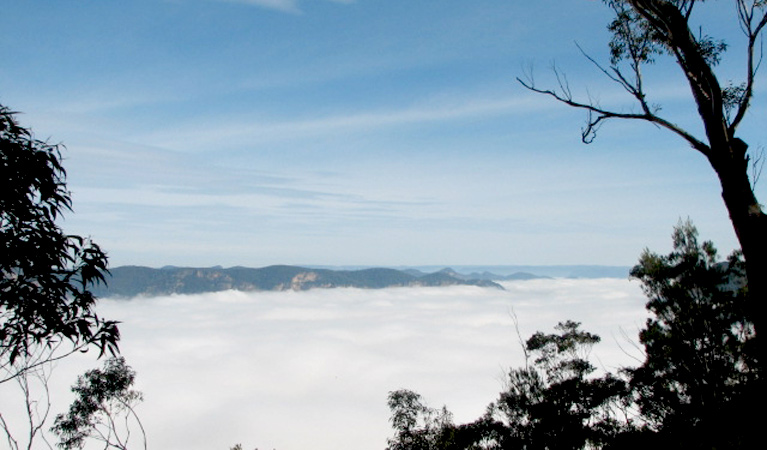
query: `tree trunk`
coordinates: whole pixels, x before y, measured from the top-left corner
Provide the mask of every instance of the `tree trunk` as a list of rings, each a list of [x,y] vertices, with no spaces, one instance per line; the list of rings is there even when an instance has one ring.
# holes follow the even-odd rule
[[[754,194],[748,174],[748,159],[746,155],[747,146],[742,140],[735,138],[730,141],[730,145],[723,148],[712,147],[709,156],[710,163],[717,173],[722,189],[722,196],[730,217],[732,225],[739,241],[745,262],[748,287],[746,302],[748,315],[752,320],[756,334],[752,349],[757,359],[757,369],[764,373],[767,357],[765,338],[767,331],[766,315],[767,297],[767,217],[762,210]],[[762,440],[762,423],[763,414],[746,414],[743,418],[743,447],[753,445]],[[767,397],[767,381],[762,375],[755,384],[750,386],[744,397],[744,407],[752,402],[760,405]]]
[[[765,308],[767,304],[767,217],[762,210],[754,194],[748,175],[748,160],[745,156],[747,145],[739,139],[733,139],[728,149],[712,148],[709,160],[718,175],[722,189],[722,197],[729,213],[730,219],[740,244],[746,264],[748,283],[748,302],[757,335],[762,342],[767,332]],[[764,356],[764,345],[760,341],[758,348],[760,364],[767,362]]]
[[[664,42],[675,56],[687,79],[697,106],[698,112],[705,129],[708,145],[696,142],[692,145],[707,157],[719,178],[722,189],[722,196],[741,247],[745,261],[748,280],[748,305],[757,335],[764,336],[767,331],[765,320],[765,304],[767,300],[767,219],[754,194],[748,174],[747,144],[734,136],[735,130],[729,127],[725,112],[721,86],[716,76],[689,27],[688,19],[673,2],[653,0],[633,0],[632,4],[637,12],[664,35]],[[763,343],[757,342],[757,349],[760,365],[767,363]]]

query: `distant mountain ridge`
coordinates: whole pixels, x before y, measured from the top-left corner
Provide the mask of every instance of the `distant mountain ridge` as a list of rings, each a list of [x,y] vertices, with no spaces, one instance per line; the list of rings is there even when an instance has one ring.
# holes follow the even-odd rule
[[[451,268],[446,268],[437,272],[462,280],[477,280],[500,281],[524,280],[541,279],[541,278],[548,279],[553,277],[533,274],[528,272],[515,272],[509,275],[500,275],[486,271],[480,272],[472,272],[468,274],[463,274],[456,271]],[[413,268],[409,269],[404,269],[403,272],[419,277],[425,276],[429,273]]]
[[[192,294],[230,290],[247,291],[263,291],[306,290],[316,288],[327,288],[350,287],[374,289],[398,287],[469,285],[504,289],[500,284],[488,279],[473,279],[459,274],[447,268],[437,272],[414,274],[400,270],[387,268],[372,268],[356,270],[337,270],[280,265],[261,268],[231,267],[191,268],[167,266],[160,269],[138,266],[122,266],[110,269],[111,274],[106,277],[107,285],[100,285],[93,289],[94,294],[101,297],[120,297],[151,296],[177,294]]]
[[[632,266],[583,265],[490,265],[486,266],[474,265],[469,266],[463,265],[454,265],[450,268],[463,276],[478,279],[490,279],[495,281],[541,278],[628,278]],[[426,273],[442,270],[446,266],[412,266],[408,267],[393,267],[399,269],[409,271],[415,270]]]

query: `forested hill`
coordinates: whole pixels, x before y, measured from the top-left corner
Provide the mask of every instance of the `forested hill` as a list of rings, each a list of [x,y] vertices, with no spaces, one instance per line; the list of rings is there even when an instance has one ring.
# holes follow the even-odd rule
[[[159,269],[137,266],[123,266],[110,269],[111,273],[106,277],[107,285],[100,285],[92,290],[99,297],[129,297],[141,295],[149,296],[175,294],[189,294],[229,290],[256,291],[305,290],[315,288],[351,287],[372,289],[394,287],[467,285],[503,289],[500,285],[490,280],[469,279],[449,269],[427,274],[406,272],[400,270],[384,268],[374,268],[359,270],[337,270],[308,268],[293,266],[278,265],[261,268],[230,267],[196,268],[168,267]]]

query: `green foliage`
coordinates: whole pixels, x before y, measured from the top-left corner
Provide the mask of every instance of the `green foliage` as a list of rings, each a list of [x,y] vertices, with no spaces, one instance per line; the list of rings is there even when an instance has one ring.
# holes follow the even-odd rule
[[[87,372],[78,378],[76,385],[71,388],[76,397],[71,405],[67,414],[56,417],[52,431],[60,437],[59,447],[65,450],[82,449],[89,437],[101,441],[105,446],[119,449],[126,450],[130,437],[130,432],[127,426],[130,418],[134,419],[143,432],[143,428],[133,408],[143,399],[141,393],[131,389],[135,379],[135,372],[127,365],[123,357],[114,357],[106,360],[103,369],[95,369]],[[118,429],[123,422],[126,426],[125,430]],[[146,448],[146,440],[144,435],[144,445]]]
[[[599,337],[580,329],[580,323],[569,321],[558,324],[553,334],[537,332],[525,342],[526,366],[511,370],[498,400],[490,405],[485,416],[470,424],[454,425],[448,420],[430,420],[434,417],[450,417],[446,410],[438,414],[421,403],[420,395],[408,391],[398,391],[389,397],[396,437],[390,443],[390,449],[571,449],[594,448],[624,449],[665,448],[750,448],[760,428],[760,416],[753,410],[754,399],[762,398],[760,367],[756,358],[755,335],[746,294],[747,284],[741,256],[736,252],[725,262],[717,262],[717,252],[711,242],[699,243],[696,228],[687,221],[676,226],[673,236],[673,250],[666,257],[645,250],[630,274],[642,283],[651,316],[638,336],[645,351],[645,360],[639,367],[622,370],[619,375],[607,373],[599,377],[589,359],[590,348],[599,342]]]
[[[489,406],[487,414],[473,423],[457,426],[453,424],[447,409],[435,410],[424,405],[420,396],[412,391],[403,390],[390,393],[389,406],[392,412],[391,423],[397,434],[389,442],[388,450],[439,449],[499,449],[514,448],[543,449],[577,449],[589,444],[603,443],[615,429],[614,399],[626,392],[626,383],[612,376],[589,377],[596,369],[587,361],[588,349],[600,339],[596,335],[580,330],[577,322],[568,321],[557,325],[557,334],[535,333],[525,344],[526,352],[534,358],[531,366],[509,371],[506,390],[501,393],[499,400]]]
[[[588,445],[596,445],[605,441],[613,431],[617,422],[616,415],[618,411],[615,399],[626,392],[626,383],[610,374],[600,377],[593,376],[595,368],[588,360],[589,349],[599,341],[599,337],[579,329],[580,323],[569,321],[556,325],[556,334],[535,333],[525,344],[526,353],[534,358],[533,364],[523,368],[510,370],[506,390],[502,392],[498,401],[490,407],[490,415],[500,418],[505,427],[504,448],[509,445],[535,449],[578,449]]]
[[[579,330],[580,324],[569,320],[563,323],[559,323],[555,328],[561,334],[544,334],[540,331],[535,333],[526,343],[526,353],[531,354],[536,354],[535,364],[543,369],[549,382],[554,383],[574,378],[582,378],[592,372],[594,368],[588,361],[588,354],[592,346],[600,341],[599,336]]]
[[[454,448],[454,428],[451,414],[443,407],[440,411],[430,408],[424,404],[420,394],[407,390],[399,390],[388,393],[388,405],[392,413],[391,422],[396,434],[394,438],[388,440],[387,450],[437,450]]]
[[[672,37],[658,22],[648,19],[648,14],[639,14],[637,10],[649,10],[660,16],[670,13],[672,9],[678,11],[682,16],[687,17],[691,15],[696,3],[701,3],[705,1],[674,0],[659,2],[646,1],[642,2],[627,0],[603,0],[615,13],[615,18],[607,28],[612,34],[612,38],[609,44],[612,64],[617,64],[623,60],[627,60],[638,63],[654,63],[654,55],[669,54],[673,56],[676,52]],[[723,40],[719,40],[705,34],[701,31],[693,40],[697,52],[708,65],[714,66],[721,61],[721,56],[727,49],[727,44]]]
[[[654,63],[654,55],[663,54],[664,49],[660,35],[648,22],[643,20],[627,2],[622,0],[604,0],[613,10],[616,16],[607,28],[613,34],[609,44],[611,64],[616,65],[625,59],[632,62]]]
[[[645,250],[631,274],[641,281],[648,300],[647,309],[653,314],[640,334],[640,342],[645,346],[646,360],[642,366],[628,371],[637,402],[649,428],[657,430],[663,435],[683,439],[689,449],[695,446],[708,447],[716,443],[728,448],[743,439],[750,409],[744,407],[759,378],[759,370],[753,346],[755,333],[746,301],[743,262],[739,253],[734,253],[726,263],[717,263],[716,250],[711,242],[699,243],[696,229],[690,222],[678,224],[674,232],[672,252],[664,257]]]
[[[27,356],[39,345],[52,346],[66,339],[79,349],[94,344],[102,352],[116,353],[119,333],[115,322],[100,319],[93,310],[95,299],[90,290],[92,286],[104,280],[104,274],[107,270],[107,257],[99,247],[88,239],[63,233],[55,222],[62,213],[71,209],[71,198],[65,184],[65,174],[58,146],[35,139],[30,131],[18,125],[12,112],[0,104],[0,348],[1,362],[13,364],[19,356]]]

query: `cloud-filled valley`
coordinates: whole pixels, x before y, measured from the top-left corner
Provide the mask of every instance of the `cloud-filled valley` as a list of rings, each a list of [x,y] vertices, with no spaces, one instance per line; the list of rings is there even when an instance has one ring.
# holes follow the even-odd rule
[[[505,290],[468,286],[380,289],[319,289],[297,292],[234,292],[100,301],[99,314],[122,322],[122,353],[138,374],[137,387],[146,397],[138,409],[148,433],[151,448],[198,450],[227,449],[239,442],[246,448],[289,450],[313,449],[382,449],[391,433],[386,398],[388,391],[405,388],[420,392],[432,406],[447,405],[459,422],[476,419],[501,390],[503,375],[510,368],[524,363],[512,315],[518,317],[520,334],[524,339],[538,330],[551,332],[558,321],[569,319],[583,322],[583,328],[601,335],[603,340],[592,352],[597,366],[611,368],[632,363],[631,355],[638,356],[622,334],[635,337],[646,316],[639,284],[622,279],[544,279],[503,283]],[[96,364],[93,353],[61,363],[54,374],[54,403],[60,411],[69,401],[63,395],[77,374]]]

